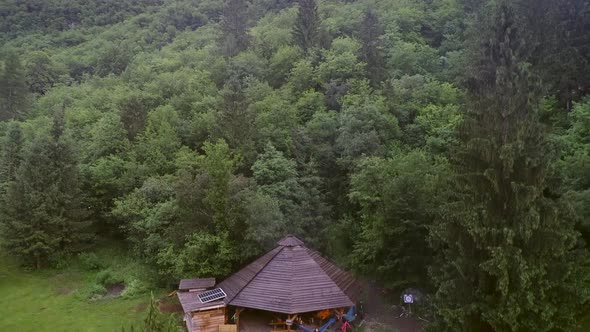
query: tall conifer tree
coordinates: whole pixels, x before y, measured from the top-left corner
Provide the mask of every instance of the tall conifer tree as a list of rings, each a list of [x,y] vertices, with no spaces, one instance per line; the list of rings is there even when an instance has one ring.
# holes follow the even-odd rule
[[[4,195],[6,186],[11,182],[15,180],[17,170],[20,164],[21,158],[21,151],[23,143],[23,134],[19,122],[11,122],[8,127],[7,133],[3,140],[0,155],[0,184],[2,187],[0,195]]]
[[[222,45],[224,54],[229,57],[234,56],[243,51],[247,48],[249,43],[247,15],[248,1],[244,0],[227,0],[223,9],[223,15],[221,21],[221,26],[224,38]]]
[[[378,18],[375,12],[371,10],[367,10],[364,15],[360,30],[360,38],[362,42],[362,53],[363,59],[367,64],[367,75],[373,86],[378,86],[383,79],[385,71],[384,65],[384,61],[381,48],[382,44],[380,37],[384,34],[384,30],[380,23]]]
[[[450,200],[442,209],[441,218],[431,229],[431,241],[439,255],[438,264],[431,272],[438,289],[436,295],[437,331],[570,331],[575,322],[576,309],[588,300],[588,262],[586,253],[576,248],[579,235],[574,229],[569,206],[547,191],[546,178],[551,159],[551,152],[544,138],[544,129],[539,121],[537,112],[542,96],[538,83],[525,60],[526,45],[519,30],[519,19],[507,1],[501,1],[485,9],[494,11],[492,15],[480,15],[480,18],[491,17],[491,21],[477,27],[480,43],[474,47],[472,72],[473,76],[468,85],[468,100],[460,133],[463,144],[452,160],[457,176]]]
[[[63,111],[57,111],[49,135],[41,135],[27,146],[23,153],[23,159],[13,181],[8,185],[3,214],[5,218],[3,222],[3,244],[10,253],[22,259],[24,263],[38,268],[49,265],[62,255],[76,251],[83,244],[89,240],[89,224],[86,220],[87,214],[82,204],[79,186],[78,166],[72,143],[64,134],[64,118]]]
[[[22,64],[18,55],[12,51],[7,51],[4,57],[3,66],[0,66],[0,121],[11,119],[23,119],[26,114],[28,106],[27,100],[29,92],[28,87],[26,83],[24,70]]]
[[[317,4],[316,0],[299,0],[299,10],[295,26],[293,32],[293,36],[296,42],[306,54],[312,47],[317,45],[319,37],[319,31],[320,23]]]

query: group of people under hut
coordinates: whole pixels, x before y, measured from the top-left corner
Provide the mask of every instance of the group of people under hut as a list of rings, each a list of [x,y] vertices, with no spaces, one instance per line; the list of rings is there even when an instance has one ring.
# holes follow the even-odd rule
[[[348,332],[352,330],[352,323],[357,317],[357,311],[355,306],[351,306],[346,313],[342,310],[330,310],[328,309],[317,312],[313,315],[312,313],[299,315],[292,323],[296,329],[305,332],[326,332],[330,327],[335,326],[335,331]],[[361,320],[363,315],[362,310],[362,303],[359,306],[358,314]],[[278,322],[271,322],[272,326]]]

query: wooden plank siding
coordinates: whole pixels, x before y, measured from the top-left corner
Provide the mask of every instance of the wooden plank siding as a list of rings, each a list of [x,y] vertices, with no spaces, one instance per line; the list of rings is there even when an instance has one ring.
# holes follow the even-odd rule
[[[217,310],[212,310],[196,312],[192,314],[192,330],[189,332],[219,332],[219,326],[225,324],[225,309],[215,309]]]

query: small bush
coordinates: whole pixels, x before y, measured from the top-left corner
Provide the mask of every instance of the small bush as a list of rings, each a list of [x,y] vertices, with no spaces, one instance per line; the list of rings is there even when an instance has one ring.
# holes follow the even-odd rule
[[[107,291],[105,287],[104,286],[99,284],[94,283],[80,290],[78,294],[77,294],[79,298],[86,300],[95,298],[95,297],[104,295]]]
[[[68,268],[70,266],[71,260],[71,256],[63,255],[59,255],[49,262],[49,265],[54,267],[59,270],[63,270]]]
[[[145,282],[135,278],[133,279],[132,279],[126,283],[126,287],[122,295],[123,296],[127,298],[131,298],[144,294],[148,292],[150,288],[148,284]]]
[[[117,277],[110,269],[107,269],[100,271],[96,274],[95,279],[96,283],[100,285],[105,286],[121,282],[123,281],[122,278]]]
[[[103,267],[101,262],[97,255],[94,253],[79,253],[78,257],[80,261],[82,268],[89,271],[98,270]]]

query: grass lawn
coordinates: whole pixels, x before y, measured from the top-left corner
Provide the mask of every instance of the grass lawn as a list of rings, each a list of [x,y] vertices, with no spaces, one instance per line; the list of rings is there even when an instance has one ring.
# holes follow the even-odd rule
[[[120,331],[123,326],[128,327],[131,323],[135,323],[141,320],[145,306],[149,299],[150,295],[141,295],[131,299],[119,298],[92,301],[86,300],[77,294],[77,290],[92,282],[95,273],[72,268],[65,270],[49,270],[28,272],[20,268],[10,259],[0,253],[0,331],[38,332],[69,331],[82,331],[86,332],[99,331]]]

